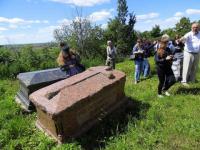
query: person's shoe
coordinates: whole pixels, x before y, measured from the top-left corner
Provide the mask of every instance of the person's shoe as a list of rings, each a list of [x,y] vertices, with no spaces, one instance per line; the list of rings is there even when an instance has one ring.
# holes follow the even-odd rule
[[[135,80],[134,83],[134,84],[138,84],[140,81],[139,80]]]
[[[170,96],[170,94],[167,90],[164,94],[167,96]]]
[[[158,98],[164,98],[164,96],[160,94],[159,93]]]
[[[148,76],[145,76],[142,78],[147,79],[148,79]]]
[[[184,82],[181,84],[186,87],[189,87],[189,84]]]

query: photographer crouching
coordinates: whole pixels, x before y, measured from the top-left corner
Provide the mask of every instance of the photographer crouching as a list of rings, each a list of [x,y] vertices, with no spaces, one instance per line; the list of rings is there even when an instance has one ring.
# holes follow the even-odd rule
[[[60,42],[60,48],[61,50],[57,59],[57,61],[59,65],[61,70],[66,72],[66,73],[69,77],[82,72],[85,70],[84,64],[83,66],[80,62],[81,61],[79,55],[73,52],[72,51],[66,43],[62,42]]]

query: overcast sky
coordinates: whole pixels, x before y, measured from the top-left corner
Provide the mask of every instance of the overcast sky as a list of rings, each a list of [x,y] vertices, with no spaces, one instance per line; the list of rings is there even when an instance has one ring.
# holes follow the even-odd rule
[[[105,29],[109,18],[113,18],[117,13],[117,0],[0,0],[0,44],[13,44],[34,43],[49,42],[54,40],[53,35],[53,30],[63,24],[63,23],[68,24],[77,17],[76,9],[82,10],[82,16],[90,19],[93,23],[101,25]],[[170,0],[166,1],[162,0],[127,0],[128,10],[135,13],[137,18],[137,22],[135,26],[135,29],[140,31],[151,30],[154,25],[156,24],[160,25],[161,29],[172,27],[178,22],[180,18],[184,16],[189,17],[191,21],[200,20],[200,0]]]

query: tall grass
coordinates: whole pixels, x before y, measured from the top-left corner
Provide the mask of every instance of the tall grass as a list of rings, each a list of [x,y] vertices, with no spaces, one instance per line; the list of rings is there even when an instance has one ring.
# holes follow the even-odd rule
[[[199,149],[200,147],[200,83],[195,83],[191,84],[190,87],[185,88],[180,83],[176,83],[170,90],[172,96],[161,99],[157,98],[157,88],[158,80],[155,71],[153,59],[150,59],[152,72],[151,78],[141,80],[141,81],[138,85],[133,84],[134,66],[133,62],[128,60],[117,64],[117,69],[124,71],[127,75],[125,88],[125,92],[129,99],[129,104],[126,109],[120,108],[122,109],[108,116],[100,123],[96,125],[90,130],[79,138],[62,145],[58,145],[50,138],[40,131],[35,127],[36,113],[28,114],[24,113],[14,101],[14,97],[18,89],[18,82],[14,80],[0,80],[0,149],[75,149],[106,149],[111,150],[115,149],[120,150],[125,149],[129,150],[136,149],[158,149],[162,150],[175,149]],[[200,72],[196,78],[200,79]]]

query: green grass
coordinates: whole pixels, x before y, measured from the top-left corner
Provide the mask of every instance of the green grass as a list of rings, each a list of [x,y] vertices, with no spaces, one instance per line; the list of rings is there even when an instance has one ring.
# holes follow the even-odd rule
[[[157,88],[158,80],[155,71],[153,60],[151,57],[152,77],[141,81],[138,85],[133,84],[134,66],[132,61],[127,61],[117,64],[117,69],[124,71],[127,75],[127,79],[125,87],[125,92],[128,97],[130,97],[130,106],[124,110],[116,112],[108,116],[100,123],[95,126],[80,138],[72,140],[66,144],[58,145],[50,138],[40,131],[35,127],[36,113],[28,114],[23,113],[14,100],[15,95],[19,87],[17,81],[5,80],[0,80],[0,149],[45,149],[61,149],[106,149],[111,150],[115,149],[119,150],[146,149],[158,149],[163,150],[186,149],[200,149],[200,84],[198,83],[191,84],[191,86],[187,88],[183,87],[180,83],[176,83],[170,90],[172,96],[161,99],[157,98]],[[200,79],[200,72],[196,78]]]

